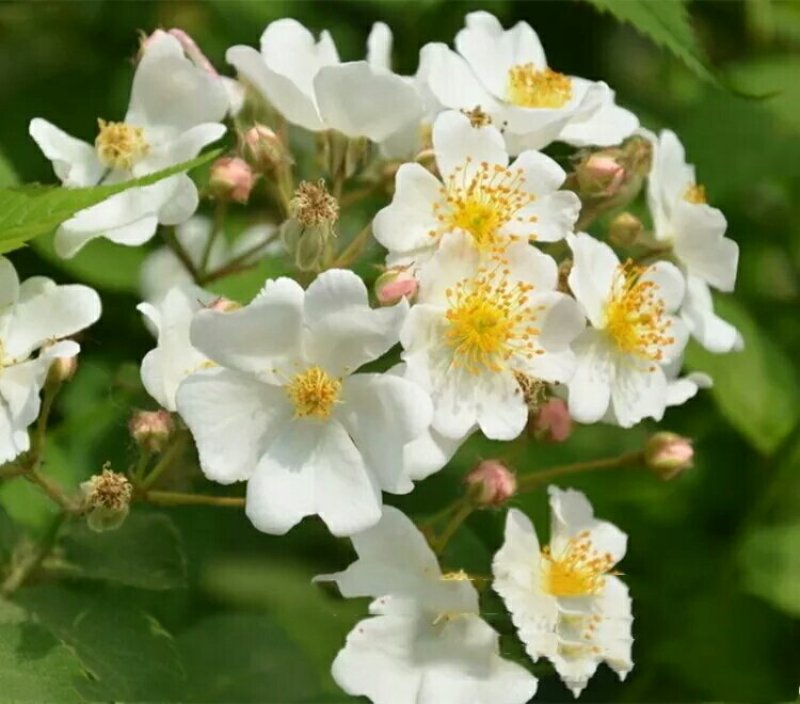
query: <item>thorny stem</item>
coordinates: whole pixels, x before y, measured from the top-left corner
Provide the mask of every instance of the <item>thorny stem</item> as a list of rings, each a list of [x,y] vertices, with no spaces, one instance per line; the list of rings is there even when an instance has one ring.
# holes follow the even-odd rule
[[[31,555],[14,568],[11,571],[0,587],[0,596],[7,598],[19,589],[52,551],[61,528],[68,518],[68,513],[62,511],[53,520],[46,534]]]
[[[136,495],[137,499],[158,505],[165,506],[181,506],[202,505],[239,508],[244,508],[246,499],[238,497],[226,497],[166,491],[146,491]]]
[[[156,483],[159,478],[171,467],[176,459],[180,457],[185,447],[187,438],[185,433],[181,433],[163,455],[159,461],[150,473],[139,485],[140,489],[145,492]]]
[[[630,467],[636,466],[644,461],[644,454],[640,449],[614,457],[575,463],[550,468],[522,477],[518,479],[517,488],[518,493],[534,490],[543,484],[566,475],[582,472]]]

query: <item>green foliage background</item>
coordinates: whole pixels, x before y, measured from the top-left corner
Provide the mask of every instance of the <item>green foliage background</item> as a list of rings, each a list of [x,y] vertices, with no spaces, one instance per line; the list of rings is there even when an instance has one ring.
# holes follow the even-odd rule
[[[191,33],[220,68],[228,45],[256,42],[268,21],[285,15],[333,32],[343,58],[360,58],[371,22],[384,19],[394,29],[396,69],[414,72],[419,48],[428,41],[451,41],[469,9],[493,10],[506,25],[525,18],[538,30],[552,66],[561,71],[607,81],[649,128],[671,127],[681,137],[713,204],[724,210],[741,252],[738,292],[719,303],[720,312],[741,328],[748,348],[724,359],[691,347],[687,364],[713,374],[716,388],[668,414],[662,427],[696,438],[696,467],[669,484],[637,471],[575,478],[568,484],[587,491],[599,513],[630,533],[630,551],[622,566],[635,599],[635,669],[624,685],[603,668],[584,694],[584,701],[793,701],[800,683],[800,337],[800,8],[796,3],[762,0],[688,5],[694,35],[685,27],[683,3],[597,0],[611,15],[579,1],[549,2],[225,2],[208,2],[119,2],[7,3],[0,5],[0,148],[22,181],[53,182],[50,168],[26,133],[30,117],[44,116],[75,135],[92,139],[98,117],[113,119],[125,109],[139,30],[178,26]],[[309,520],[281,539],[257,533],[239,511],[217,508],[150,509],[138,507],[120,531],[99,536],[74,527],[45,571],[65,578],[34,583],[0,606],[0,700],[44,700],[336,702],[346,700],[328,676],[330,662],[364,607],[309,583],[312,575],[345,566],[351,557],[347,542],[331,538],[320,523]],[[23,275],[47,273],[61,281],[79,279],[97,286],[105,299],[103,320],[84,335],[80,372],[63,393],[45,465],[48,474],[72,487],[109,461],[122,469],[136,454],[125,428],[130,407],[153,407],[139,384],[136,365],[152,343],[134,308],[141,251],[96,242],[71,263],[54,259],[46,237],[11,255]],[[653,428],[646,425],[630,431],[599,427],[582,428],[566,446],[529,445],[513,462],[520,472],[636,448]],[[23,481],[0,485],[0,565],[19,541],[41,536],[54,509]],[[502,512],[474,514],[447,550],[444,563],[483,575],[501,538]],[[477,440],[467,445],[447,471],[421,484],[412,496],[388,500],[419,517],[435,511],[459,491],[460,478],[477,457],[505,451]],[[504,654],[522,659],[498,600],[488,593],[484,602],[488,619],[503,633]],[[537,700],[566,702],[572,698],[545,666],[535,668],[543,675]],[[183,471],[170,476],[172,488],[211,491],[188,456]],[[544,497],[538,493],[514,501],[544,526]],[[0,185],[11,181],[11,170],[1,164]],[[258,282],[237,282],[243,293]],[[638,26],[648,38],[612,15]]]

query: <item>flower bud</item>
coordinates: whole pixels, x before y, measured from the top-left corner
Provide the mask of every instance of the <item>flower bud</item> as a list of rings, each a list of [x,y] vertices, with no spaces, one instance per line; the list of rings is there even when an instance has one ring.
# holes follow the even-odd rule
[[[623,212],[612,219],[609,228],[609,240],[611,244],[620,247],[629,247],[633,245],[638,241],[644,230],[641,220],[629,212]]]
[[[339,205],[336,199],[328,193],[323,179],[315,183],[304,181],[300,183],[290,203],[290,218],[281,226],[281,238],[286,249],[294,258],[296,267],[302,271],[319,270],[327,258],[331,248],[331,239],[335,237],[335,227],[339,214]]]
[[[691,468],[694,452],[691,441],[677,434],[669,432],[658,432],[649,438],[645,446],[644,454],[646,466],[664,480],[672,479],[685,470]]]
[[[133,486],[124,475],[114,472],[106,465],[101,474],[92,476],[89,480],[80,484],[80,490],[83,498],[82,507],[86,514],[88,526],[94,531],[101,532],[119,528],[129,513],[129,506],[133,493]]]
[[[259,172],[267,172],[273,170],[286,163],[288,158],[284,144],[275,132],[262,124],[257,123],[240,136],[240,150],[245,159]]]
[[[49,368],[47,379],[47,384],[58,385],[70,381],[77,371],[78,363],[77,355],[69,357],[59,357],[54,359]]]
[[[504,504],[516,493],[517,481],[514,473],[499,460],[495,459],[481,461],[470,471],[465,480],[470,489],[472,498],[478,505],[487,506],[499,506]]]
[[[207,305],[207,309],[219,312],[228,312],[240,309],[242,306],[239,302],[220,296]]]
[[[579,166],[576,170],[576,177],[581,194],[591,197],[613,197],[618,193],[626,177],[625,167],[617,161],[618,154],[616,150],[608,150],[590,154]]]
[[[566,441],[572,433],[572,420],[566,403],[563,399],[554,397],[539,407],[531,417],[530,428],[535,438],[546,442],[559,443]]]
[[[231,200],[242,204],[246,203],[255,182],[255,175],[246,161],[236,157],[225,157],[217,160],[211,166],[209,178],[209,189],[213,197],[220,200]]]
[[[171,414],[167,411],[163,409],[156,411],[135,411],[129,422],[129,432],[134,441],[143,449],[152,453],[159,453],[164,450],[174,431],[174,424]]]
[[[374,287],[376,298],[381,305],[390,306],[395,304],[405,297],[410,301],[416,294],[418,287],[418,281],[411,273],[404,269],[390,269],[381,274],[376,281]]]

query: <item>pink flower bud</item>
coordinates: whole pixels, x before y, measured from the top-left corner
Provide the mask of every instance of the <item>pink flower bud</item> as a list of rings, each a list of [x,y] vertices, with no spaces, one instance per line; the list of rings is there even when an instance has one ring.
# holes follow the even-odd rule
[[[259,171],[269,171],[287,162],[287,152],[284,144],[275,132],[262,124],[257,123],[240,136],[240,148],[243,155],[254,168]]]
[[[167,33],[179,41],[186,55],[197,67],[202,69],[214,77],[218,77],[218,73],[214,67],[198,46],[191,36],[182,30],[177,28],[172,28]]]
[[[552,398],[536,410],[532,417],[530,428],[537,439],[548,442],[559,443],[566,441],[572,433],[572,421],[565,401],[559,398]]]
[[[618,162],[616,158],[609,153],[597,152],[589,156],[578,168],[576,172],[579,186],[582,194],[593,196],[611,197],[618,193],[626,178],[626,171],[623,165]]]
[[[47,382],[54,384],[60,384],[71,380],[77,371],[78,363],[77,355],[70,357],[61,357],[57,358],[52,362],[48,371]]]
[[[645,446],[644,454],[647,467],[657,474],[663,479],[668,480],[673,478],[687,469],[691,468],[694,452],[691,441],[686,438],[671,432],[659,432],[650,437]]]
[[[246,161],[236,157],[225,157],[217,160],[212,164],[209,179],[209,188],[214,197],[223,200],[231,200],[241,203],[246,203],[255,182],[255,175]]]
[[[219,297],[212,301],[207,307],[208,309],[220,312],[229,312],[241,308],[241,304],[235,301],[223,297]]]
[[[494,459],[480,461],[464,479],[470,488],[474,500],[477,504],[485,506],[501,506],[516,493],[517,481],[514,473],[499,460]]]
[[[377,300],[381,305],[388,306],[395,304],[405,297],[411,300],[416,294],[418,287],[418,282],[414,276],[406,270],[402,269],[390,269],[379,276],[375,283],[374,289]]]
[[[156,411],[135,411],[129,422],[129,431],[131,436],[138,445],[148,452],[157,453],[162,452],[168,443],[174,430],[174,424],[171,414],[167,411],[163,409]]]

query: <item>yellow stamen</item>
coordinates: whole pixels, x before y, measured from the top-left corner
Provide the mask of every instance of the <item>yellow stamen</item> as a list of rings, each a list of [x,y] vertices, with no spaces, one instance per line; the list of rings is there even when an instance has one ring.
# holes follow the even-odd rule
[[[130,169],[138,160],[149,152],[149,146],[144,137],[144,129],[121,122],[108,122],[98,118],[99,133],[95,141],[95,146],[99,160],[109,168]]]
[[[441,581],[471,581],[471,577],[462,569],[445,573],[441,577]]]
[[[605,306],[605,330],[620,351],[646,360],[659,361],[664,357],[662,348],[674,342],[674,338],[668,334],[671,322],[665,315],[664,302],[657,294],[658,285],[653,281],[641,279],[646,268],[629,260],[623,264],[619,265],[613,282],[610,297]]]
[[[572,94],[572,83],[569,77],[548,68],[537,70],[531,63],[517,65],[509,69],[508,76],[507,98],[512,104],[529,108],[560,108],[570,101]]]
[[[296,374],[284,388],[295,409],[295,417],[312,417],[322,420],[327,419],[339,397],[342,385],[340,379],[334,378],[318,366],[314,366],[301,373]]]
[[[534,286],[521,282],[512,283],[509,279],[510,270],[488,269],[482,268],[475,278],[463,280],[446,292],[449,305],[446,315],[448,325],[445,334],[445,341],[454,351],[453,365],[474,374],[484,371],[498,372],[506,368],[508,361],[516,355],[529,359],[542,351],[535,348],[534,339],[540,332],[534,325],[537,311],[528,304],[528,297]]]
[[[477,248],[486,252],[500,252],[511,242],[522,238],[503,231],[510,223],[531,224],[537,222],[537,217],[530,215],[524,216],[519,214],[521,210],[533,202],[536,198],[522,189],[525,180],[521,169],[510,169],[497,164],[483,162],[476,167],[472,167],[472,160],[468,158],[465,164],[456,168],[450,175],[441,190],[441,199],[433,207],[434,216],[441,226],[429,234],[437,238],[452,230],[463,230],[469,234]],[[523,239],[534,240],[536,235],[531,232]]]
[[[684,200],[690,203],[697,204],[705,204],[708,202],[705,187],[700,184],[690,184],[687,188],[683,196]]]
[[[596,595],[604,588],[606,576],[615,562],[610,554],[600,554],[595,551],[591,542],[588,531],[583,531],[569,539],[565,550],[557,557],[553,555],[549,546],[545,546],[541,553],[543,569],[542,575],[544,591],[553,596],[560,597],[576,597]]]

